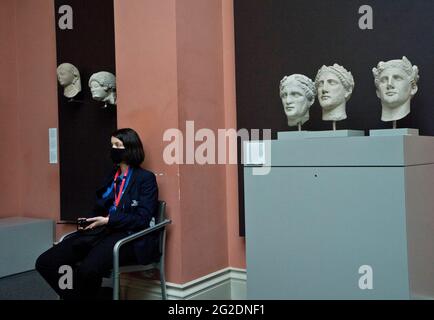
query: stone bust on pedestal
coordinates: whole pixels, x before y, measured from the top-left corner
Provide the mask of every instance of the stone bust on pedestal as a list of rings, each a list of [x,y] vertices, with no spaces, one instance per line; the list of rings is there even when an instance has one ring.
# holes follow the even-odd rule
[[[92,98],[95,100],[105,102],[105,106],[107,106],[107,103],[114,105],[116,105],[116,78],[111,72],[102,71],[92,75],[89,80],[89,86],[92,94]]]
[[[302,125],[309,120],[309,110],[315,101],[316,91],[313,81],[304,75],[296,74],[289,76],[285,76],[280,83],[280,96],[288,122],[288,126],[292,127],[295,126],[299,126],[300,131]]]
[[[418,89],[417,83],[419,79],[419,70],[417,66],[413,66],[409,60],[405,56],[400,60],[392,60],[385,62],[379,62],[376,68],[373,68],[373,73],[375,81],[376,91],[378,97],[381,101],[382,107],[382,115],[381,120],[385,122],[397,121],[407,116],[410,112],[410,106],[411,100],[416,93]]]
[[[68,98],[72,98],[76,96],[81,90],[81,82],[79,70],[73,65],[69,63],[63,63],[58,66],[57,71],[57,76],[59,83],[64,89],[64,96]]]
[[[347,118],[346,109],[346,105],[352,94],[355,85],[353,75],[343,67],[335,63],[333,66],[322,66],[320,70],[319,70],[315,79],[315,83],[318,95],[318,99],[323,111],[322,119],[325,121],[340,121]]]

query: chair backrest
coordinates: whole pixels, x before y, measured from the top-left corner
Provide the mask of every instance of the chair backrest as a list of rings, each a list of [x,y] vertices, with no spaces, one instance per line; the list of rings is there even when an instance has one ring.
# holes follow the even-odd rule
[[[156,224],[157,224],[165,220],[165,213],[166,207],[166,203],[167,202],[159,200],[161,201],[158,201],[158,206],[157,210],[158,210],[156,218]]]
[[[158,201],[158,209],[156,220],[156,224],[157,224],[165,220],[166,203],[167,202],[159,200],[161,201]],[[159,234],[159,251],[161,256],[160,256],[163,262],[164,260],[164,253],[166,233],[166,228],[165,226]]]

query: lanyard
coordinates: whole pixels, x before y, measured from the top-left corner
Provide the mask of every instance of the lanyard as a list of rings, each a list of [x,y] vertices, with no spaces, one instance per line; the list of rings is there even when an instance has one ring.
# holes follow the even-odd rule
[[[117,194],[116,193],[116,182],[118,177],[119,177],[121,170],[119,169],[116,174],[114,178],[114,191],[115,201],[114,203],[116,207],[117,207],[124,192],[124,186],[126,189],[126,184],[127,186],[130,178],[130,170],[128,167],[123,177],[121,185]]]

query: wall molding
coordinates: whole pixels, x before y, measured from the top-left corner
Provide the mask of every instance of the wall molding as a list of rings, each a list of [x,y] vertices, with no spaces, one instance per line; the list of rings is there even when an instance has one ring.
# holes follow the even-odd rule
[[[224,269],[217,271],[183,284],[179,284],[167,282],[167,292],[169,300],[246,300],[246,269],[241,269],[228,267]],[[137,275],[123,274],[121,277],[121,299],[136,300],[156,300],[161,299],[160,281],[156,280],[149,280]]]

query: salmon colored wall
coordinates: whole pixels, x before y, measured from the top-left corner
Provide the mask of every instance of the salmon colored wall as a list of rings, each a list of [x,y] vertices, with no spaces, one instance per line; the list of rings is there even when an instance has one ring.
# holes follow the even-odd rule
[[[163,161],[162,155],[165,144],[162,139],[165,128],[178,128],[178,94],[177,71],[176,38],[175,1],[159,0],[152,1],[134,0],[115,0],[115,31],[118,104],[118,127],[132,127],[138,132],[143,142],[146,154],[145,166],[157,174],[157,179],[160,190],[160,198],[168,203],[167,214],[173,221],[173,226],[169,227],[168,238],[166,269],[169,281],[182,282],[182,275],[181,263],[182,257],[181,219],[179,215],[180,209],[180,192],[179,167],[166,165]]]
[[[195,131],[204,128],[210,129],[217,133],[219,128],[224,128],[223,69],[222,32],[222,15],[221,0],[177,0],[176,5],[178,77],[178,108],[180,113],[179,122],[180,129],[185,126],[186,121],[194,121]],[[225,167],[220,165],[180,165],[181,181],[181,218],[183,222],[182,226],[183,280],[188,281],[222,269],[228,266],[225,180]],[[198,142],[196,147],[202,143]]]
[[[164,148],[169,144],[162,139],[165,129],[178,128],[185,132],[185,120],[195,120],[195,130],[202,128],[236,128],[235,87],[232,0],[115,0],[115,25],[118,92],[118,127],[135,127],[142,138],[147,152],[145,166],[156,172],[160,190],[160,198],[168,202],[168,213],[174,224],[169,228],[167,268],[169,282],[183,283],[228,266],[245,268],[244,239],[238,236],[237,166],[211,165],[166,165],[162,157]],[[53,0],[2,0],[0,4],[0,100],[1,142],[0,164],[8,170],[8,175],[2,175],[0,183],[9,187],[3,189],[1,196],[3,205],[0,216],[27,216],[59,219],[59,178],[58,165],[48,165],[48,128],[57,126],[57,98],[55,42],[55,20]],[[17,177],[11,181],[10,176]]]
[[[0,213],[0,217],[15,216],[21,214],[21,181],[19,177],[19,167],[16,165],[20,158],[20,138],[19,119],[17,97],[17,85],[18,81],[17,72],[16,45],[16,35],[15,20],[16,14],[15,1],[10,0],[0,1],[0,151],[0,162],[3,174],[0,177],[0,184],[3,186],[0,194],[2,206]]]
[[[30,217],[45,217],[58,220],[60,208],[59,199],[59,170],[58,165],[49,164],[48,128],[58,128],[56,69],[56,55],[54,11],[53,1],[41,0],[17,0],[17,51],[19,84],[18,89],[18,98],[20,125],[21,171],[22,178],[24,182],[22,186],[23,195],[22,208],[22,215]]]
[[[2,0],[0,4],[0,29],[1,75],[0,80],[1,100],[1,149],[0,162],[3,168],[8,168],[10,174],[1,176],[1,184],[12,183],[1,196],[3,205],[1,216],[21,216],[59,219],[59,172],[58,165],[49,164],[48,145],[48,129],[58,126],[57,100],[54,2],[50,0]],[[2,57],[6,54],[6,60]]]
[[[143,139],[149,156],[146,166],[156,172],[161,193],[160,198],[168,201],[168,213],[174,224],[169,228],[167,269],[169,282],[184,283],[229,266],[245,268],[244,241],[238,235],[237,174],[236,166],[212,165],[166,165],[163,160],[163,151],[168,142],[162,142],[165,129],[178,128],[185,133],[186,121],[195,120],[195,129],[208,128],[216,132],[220,128],[236,128],[235,107],[235,87],[232,1],[223,0],[133,0],[125,1],[115,0],[115,26],[118,93],[118,127],[135,127]]]
[[[233,0],[222,0],[223,42],[223,61],[224,83],[224,98],[225,124],[227,129],[233,128],[237,129],[236,116],[236,103],[235,66],[235,44],[234,15]],[[229,266],[237,268],[246,268],[245,244],[245,238],[239,236],[238,176],[238,169],[237,165],[226,165],[226,208],[227,212],[228,244]]]

